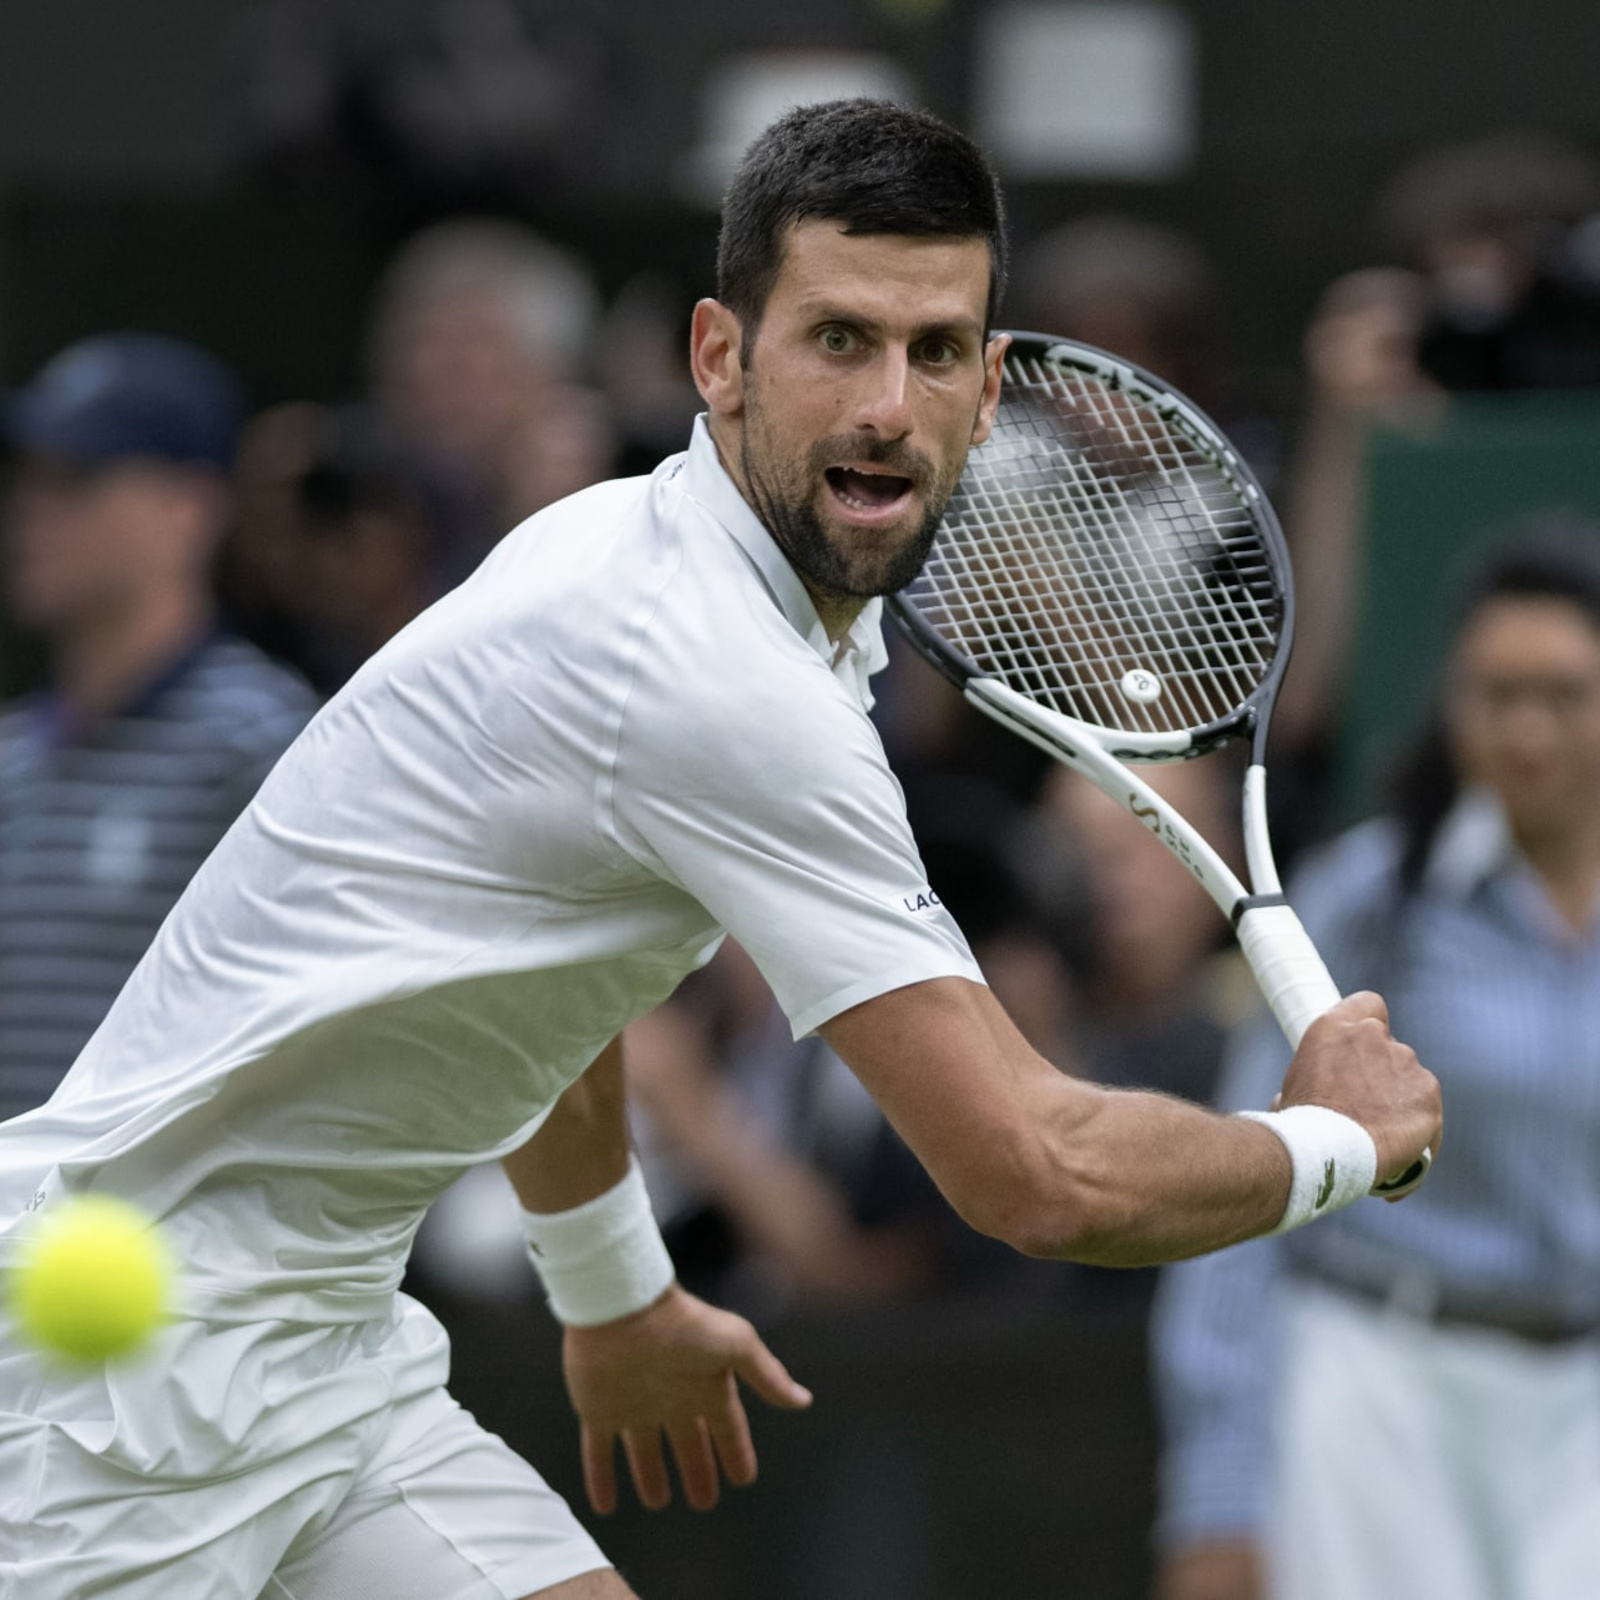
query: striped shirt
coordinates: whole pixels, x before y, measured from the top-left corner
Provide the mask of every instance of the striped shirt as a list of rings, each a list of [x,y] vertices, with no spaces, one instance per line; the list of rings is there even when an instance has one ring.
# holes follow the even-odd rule
[[[1271,1458],[1270,1426],[1281,1359],[1281,1287],[1289,1276],[1379,1289],[1419,1309],[1450,1300],[1471,1302],[1505,1316],[1600,1328],[1600,925],[1579,936],[1560,918],[1534,873],[1511,847],[1491,801],[1469,796],[1447,819],[1418,892],[1401,904],[1395,884],[1400,832],[1390,821],[1370,823],[1335,842],[1310,862],[1294,887],[1294,901],[1342,989],[1377,988],[1389,1003],[1393,1029],[1440,1079],[1446,1111],[1447,1144],[1426,1185],[1402,1204],[1361,1203],[1278,1240],[1258,1240],[1165,1270],[1153,1329],[1156,1381],[1166,1434],[1160,1531],[1164,1544],[1254,1531],[1262,1523]],[[1275,1028],[1263,1021],[1242,1032],[1232,1048],[1219,1099],[1228,1110],[1269,1104],[1288,1062],[1288,1050]]]
[[[183,654],[116,719],[88,728],[72,728],[59,701],[41,695],[16,704],[0,717],[0,1118],[10,1117],[47,1099],[104,1015],[193,873],[254,793],[266,773],[316,708],[313,696],[300,680],[240,639],[218,634]]]

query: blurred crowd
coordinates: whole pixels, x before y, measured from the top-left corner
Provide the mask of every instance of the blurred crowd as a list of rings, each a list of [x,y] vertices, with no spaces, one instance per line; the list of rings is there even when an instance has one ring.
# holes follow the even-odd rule
[[[1275,1510],[1247,1485],[1226,1496],[1227,1438],[1206,1456],[1201,1429],[1261,1428],[1296,1353],[1287,1339],[1249,1371],[1210,1350],[1271,1277],[1439,1332],[1465,1330],[1561,1357],[1599,1331],[1600,1188],[1600,585],[1588,589],[1600,528],[1570,504],[1537,505],[1495,545],[1558,550],[1536,573],[1476,592],[1439,674],[1439,721],[1414,747],[1435,762],[1436,789],[1419,803],[1416,772],[1388,811],[1393,846],[1336,842],[1327,793],[1368,578],[1364,454],[1373,429],[1436,430],[1465,392],[1600,388],[1600,166],[1555,137],[1529,131],[1423,153],[1373,199],[1387,248],[1325,288],[1293,389],[1252,390],[1232,366],[1212,265],[1190,237],[1126,211],[1075,217],[1021,245],[1009,323],[1097,343],[1172,381],[1218,418],[1281,509],[1301,591],[1297,647],[1275,723],[1272,802],[1281,865],[1335,905],[1327,931],[1443,917],[1455,962],[1349,960],[1335,976],[1385,990],[1444,1084],[1452,1148],[1419,1201],[1364,1209],[1361,1248],[1251,1261],[1243,1288],[1043,1266],[1005,1255],[963,1229],[841,1062],[816,1038],[794,1041],[752,963],[732,946],[628,1039],[638,1142],[655,1205],[686,1283],[760,1318],[797,1305],[981,1294],[998,1318],[1015,1302],[1162,1308],[1158,1365],[1174,1440],[1158,1572],[1166,1600],[1253,1600],[1266,1595]],[[191,873],[313,710],[522,519],[586,484],[648,468],[686,442],[697,403],[684,360],[689,291],[644,270],[607,298],[588,264],[515,217],[505,150],[544,151],[517,183],[571,182],[604,160],[604,30],[535,32],[519,7],[484,3],[372,95],[369,79],[329,78],[306,8],[266,8],[248,107],[266,161],[315,166],[333,139],[391,165],[421,149],[461,195],[469,168],[497,208],[433,218],[410,234],[372,290],[363,387],[340,403],[287,399],[250,411],[246,382],[187,341],[117,329],[82,340],[18,381],[5,410],[4,626],[38,653],[38,682],[0,717],[0,1113],[47,1097]],[[1220,917],[1192,876],[1116,804],[976,715],[922,662],[896,646],[874,710],[936,888],[967,932],[990,983],[1037,1048],[1064,1072],[1206,1100],[1266,1094],[1276,1054]],[[508,1190],[486,1171],[445,1198],[418,1243],[413,1284],[440,1299],[533,1297]],[[1152,781],[1237,860],[1238,770],[1223,754],[1154,772]],[[1575,1593],[1475,1571],[1515,1543],[1440,1515],[1458,1597]],[[1558,1225],[1533,1201],[1549,1152],[1508,1128],[1534,1098],[1572,1145],[1562,1193],[1581,1221]],[[1563,1059],[1489,1055],[1435,1020],[1455,1003],[1439,984],[1468,984],[1480,1036],[1535,1042]],[[439,80],[473,74],[485,106],[541,108],[542,124],[450,120]],[[1494,529],[1466,528],[1435,576],[1443,595]],[[1474,1231],[1484,1192],[1478,1159],[1518,1226]],[[1468,878],[1435,847],[1477,826]],[[1498,1382],[1489,1365],[1461,1390],[1475,1404]],[[1363,1577],[1366,1593],[1444,1593]],[[556,99],[524,92],[541,73],[563,87]]]

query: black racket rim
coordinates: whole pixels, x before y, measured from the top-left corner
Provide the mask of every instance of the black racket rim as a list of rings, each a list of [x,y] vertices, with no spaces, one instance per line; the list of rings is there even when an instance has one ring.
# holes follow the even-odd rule
[[[1082,342],[1029,331],[1007,329],[991,335],[1011,339],[1005,360],[1033,358],[1076,367],[1090,373],[1111,391],[1124,393],[1174,422],[1235,487],[1255,523],[1280,598],[1281,616],[1274,655],[1261,681],[1228,716],[1188,729],[1188,745],[1165,754],[1141,754],[1138,759],[1188,758],[1206,753],[1231,740],[1247,737],[1253,741],[1255,761],[1262,759],[1271,713],[1289,660],[1294,634],[1295,601],[1290,560],[1281,526],[1261,483],[1216,422],[1183,393],[1153,373],[1106,350]],[[926,619],[910,596],[914,585],[886,598],[886,608],[914,650],[960,690],[976,679],[996,677],[973,662]],[[1105,742],[1115,741],[1117,730],[1086,724]]]

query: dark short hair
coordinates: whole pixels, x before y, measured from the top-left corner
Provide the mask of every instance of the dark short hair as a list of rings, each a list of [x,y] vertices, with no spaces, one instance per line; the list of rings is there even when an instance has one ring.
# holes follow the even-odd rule
[[[791,110],[756,138],[744,155],[724,197],[717,260],[717,298],[741,319],[748,339],[759,322],[782,265],[786,231],[794,224],[811,218],[840,222],[847,233],[985,238],[991,262],[986,324],[993,326],[1005,285],[1008,257],[1004,208],[998,179],[986,155],[972,140],[930,113],[881,100],[862,98],[808,104]]]
[[[1499,598],[1559,599],[1569,601],[1587,613],[1592,624],[1600,630],[1600,522],[1575,509],[1562,506],[1534,509],[1494,528],[1458,581],[1456,600],[1457,632],[1484,604]]]

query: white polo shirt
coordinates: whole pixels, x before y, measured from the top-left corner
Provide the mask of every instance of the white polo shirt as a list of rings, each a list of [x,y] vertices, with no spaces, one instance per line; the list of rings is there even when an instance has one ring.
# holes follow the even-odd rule
[[[12,1214],[64,1184],[126,1194],[164,1218],[186,1260],[192,1301],[208,1314],[341,1319],[368,1315],[397,1283],[425,1207],[468,1166],[515,1149],[612,1036],[667,995],[730,931],[756,960],[799,1036],[871,996],[938,975],[980,978],[963,937],[926,885],[897,785],[867,714],[866,675],[883,660],[876,602],[835,651],[800,580],[724,472],[702,421],[688,450],[647,477],[599,485],[542,512],[509,534],[475,575],[390,642],[312,722],[202,869],[51,1103],[0,1128],[0,1205]]]

